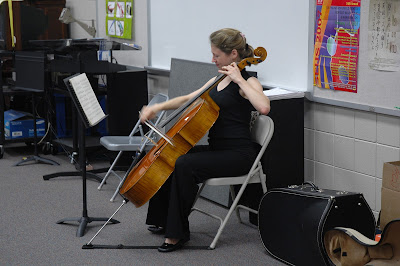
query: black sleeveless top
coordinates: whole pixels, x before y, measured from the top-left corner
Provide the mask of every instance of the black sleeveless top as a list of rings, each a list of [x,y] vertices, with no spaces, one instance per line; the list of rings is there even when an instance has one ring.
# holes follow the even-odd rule
[[[217,91],[217,87],[214,87],[209,93],[210,96],[220,108],[219,116],[214,124],[209,131],[209,142],[212,143],[232,140],[239,145],[250,145],[251,143],[249,125],[251,117],[251,112],[254,108],[249,101],[240,95],[239,91],[239,87],[235,82],[230,82],[227,87],[220,91]],[[241,74],[246,81],[250,76],[246,70],[242,70]]]

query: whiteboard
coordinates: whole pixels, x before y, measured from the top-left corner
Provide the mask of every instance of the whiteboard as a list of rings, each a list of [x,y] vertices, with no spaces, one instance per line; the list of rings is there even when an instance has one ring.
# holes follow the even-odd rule
[[[330,90],[314,87],[313,92],[313,97],[315,101],[337,104],[352,108],[399,116],[399,110],[393,107],[400,106],[400,72],[389,72],[373,70],[369,67],[368,41],[368,28],[370,0],[361,1],[360,32],[360,41],[358,65],[357,75],[358,75],[357,93]]]
[[[257,71],[260,82],[265,86],[279,87],[301,91],[313,90],[310,75],[310,45],[312,38],[310,34],[310,21],[313,21],[313,14],[310,18],[310,10],[313,0],[232,0],[228,1],[216,0],[196,0],[192,1],[184,0],[149,0],[149,63],[150,67],[169,70],[172,58],[197,61],[210,63],[212,58],[209,41],[209,35],[213,32],[222,28],[236,28],[244,33],[249,44],[255,48],[259,46],[266,48],[268,55],[264,62],[256,66],[251,66],[248,70]]]

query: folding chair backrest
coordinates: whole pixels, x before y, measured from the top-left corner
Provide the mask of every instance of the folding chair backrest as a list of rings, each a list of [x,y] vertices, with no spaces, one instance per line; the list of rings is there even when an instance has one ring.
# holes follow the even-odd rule
[[[271,139],[273,135],[274,129],[274,125],[273,121],[270,117],[263,115],[259,115],[256,119],[251,129],[251,136],[253,140],[254,141],[261,145],[261,149],[255,161],[256,165],[261,158]]]
[[[155,104],[164,102],[168,100],[169,98],[168,96],[162,93],[159,93],[155,95],[151,100],[148,105],[153,105]]]
[[[169,100],[169,97],[166,95],[162,93],[158,93],[152,98],[148,105],[149,106],[160,103],[164,102]],[[159,123],[161,119],[164,115],[165,111],[162,111],[158,113],[155,118],[154,117],[155,123],[153,123],[157,126]]]
[[[256,142],[262,146],[264,146],[264,144],[269,142],[272,137],[274,130],[274,124],[271,118],[267,116],[263,115],[259,115],[256,119],[256,120],[252,127],[251,132],[251,138]]]

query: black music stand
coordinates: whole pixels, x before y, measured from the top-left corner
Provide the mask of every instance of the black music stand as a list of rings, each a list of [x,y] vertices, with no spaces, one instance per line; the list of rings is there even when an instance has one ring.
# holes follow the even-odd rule
[[[89,217],[87,209],[87,200],[86,171],[86,165],[85,142],[85,138],[86,128],[90,127],[85,111],[82,108],[72,87],[70,83],[70,79],[78,75],[78,74],[65,79],[63,79],[70,93],[74,103],[79,118],[77,120],[78,126],[79,160],[80,168],[80,172],[82,176],[83,190],[83,206],[82,217],[69,218],[65,218],[58,221],[57,220],[57,224],[61,224],[72,221],[74,222],[78,222],[79,226],[77,231],[76,236],[81,237],[84,235],[85,230],[88,223],[95,221],[107,221],[115,224],[120,222],[112,218],[110,222],[109,219],[104,217]],[[106,117],[104,115],[103,119]]]
[[[73,148],[73,153],[71,156],[71,162],[76,160],[74,160],[75,153],[79,158],[79,150],[78,137],[79,133],[77,132],[78,122],[77,113],[76,109],[73,105],[71,110],[72,116]],[[43,175],[43,180],[48,180],[59,177],[63,177],[67,176],[70,177],[77,176],[81,176],[80,168],[76,170],[78,171],[67,171],[59,172],[48,174]],[[102,173],[108,170],[101,169],[97,169],[91,170],[86,172],[87,178],[89,178],[99,182],[99,184],[102,180],[103,179],[96,174],[98,173]],[[65,95],[70,96],[69,93],[61,92]],[[86,161],[85,163],[85,170],[86,168]],[[79,168],[81,167],[79,163]]]

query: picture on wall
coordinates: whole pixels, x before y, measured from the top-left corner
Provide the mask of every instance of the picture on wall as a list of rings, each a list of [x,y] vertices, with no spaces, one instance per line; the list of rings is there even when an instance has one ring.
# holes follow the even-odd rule
[[[360,26],[360,18],[361,0],[317,0],[316,7],[316,18],[314,36],[314,47],[313,66],[314,86],[327,89],[357,93],[357,74],[359,50]]]
[[[110,17],[114,17],[115,3],[116,2],[110,2],[108,3],[107,4],[107,16]]]
[[[388,71],[392,72],[396,71],[400,71],[400,0],[371,0],[369,7],[368,40],[369,64],[370,68],[379,71]]]
[[[106,34],[111,37],[121,38],[126,39],[132,39],[132,31],[133,9],[133,0],[106,0],[106,4],[107,6],[106,10],[107,14],[106,19]]]

